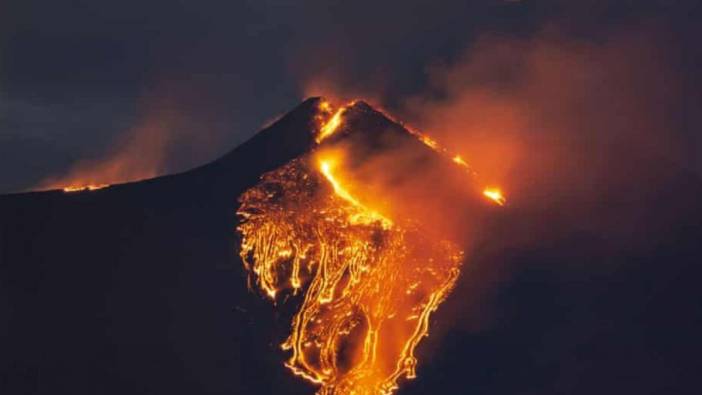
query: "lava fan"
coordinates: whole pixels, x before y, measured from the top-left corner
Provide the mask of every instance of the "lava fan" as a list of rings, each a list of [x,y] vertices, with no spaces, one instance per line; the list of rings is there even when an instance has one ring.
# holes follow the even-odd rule
[[[416,349],[422,338],[428,335],[431,315],[454,288],[464,259],[464,230],[476,215],[476,196],[489,198],[489,203],[505,204],[500,190],[479,188],[473,172],[460,156],[450,154],[435,141],[417,132],[409,131],[384,117],[367,116],[376,111],[360,101],[335,110],[324,100],[318,105],[316,145],[300,156],[262,176],[259,183],[241,194],[239,211],[242,261],[249,273],[249,284],[274,301],[298,300],[289,335],[281,346],[291,354],[285,364],[293,373],[320,386],[318,394],[390,394],[396,390],[401,380],[414,378],[418,362]]]

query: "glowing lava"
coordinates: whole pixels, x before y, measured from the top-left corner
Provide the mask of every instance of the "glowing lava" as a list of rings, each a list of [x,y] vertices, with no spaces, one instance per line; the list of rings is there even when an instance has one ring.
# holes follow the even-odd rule
[[[437,142],[428,136],[421,134],[417,132],[414,132],[415,136],[423,143],[434,150],[440,150],[440,148]]]
[[[319,386],[318,395],[388,395],[397,390],[399,380],[415,378],[417,362],[415,350],[421,339],[429,334],[429,318],[454,287],[463,261],[463,251],[453,242],[425,229],[415,220],[391,219],[373,208],[361,198],[364,184],[353,179],[351,170],[344,163],[344,152],[340,148],[330,149],[327,142],[314,150],[262,176],[260,182],[240,196],[238,233],[242,236],[240,255],[249,275],[249,287],[258,289],[274,301],[287,300],[286,296],[299,295],[299,306],[292,319],[290,335],[281,347],[291,353],[285,365],[295,374]],[[350,104],[334,111],[328,102],[321,101],[317,119],[321,121],[316,140],[319,144],[339,130]],[[410,132],[426,145],[469,170],[468,164],[459,156],[451,156],[432,139],[416,132]],[[504,198],[498,189],[486,189],[485,194],[498,204],[504,204]]]
[[[477,178],[477,174],[463,158],[461,155],[455,155],[451,156],[448,150],[440,145],[437,141],[419,132],[409,129],[407,130],[416,137],[423,143],[434,151],[447,157],[451,157],[452,162],[461,167],[470,174]],[[487,197],[496,204],[503,206],[506,204],[506,198],[499,188],[491,187],[485,187],[482,194]]]
[[[88,191],[92,191],[101,189],[106,188],[110,186],[110,184],[91,184],[89,185],[74,185],[68,186],[63,188],[63,191],[67,193],[75,192]]]
[[[242,236],[241,256],[250,274],[250,281],[270,297],[304,290],[302,304],[292,320],[290,336],[282,346],[293,353],[285,365],[295,373],[320,386],[319,394],[390,394],[398,387],[398,379],[415,377],[416,360],[414,350],[421,339],[428,334],[429,318],[454,286],[462,260],[462,252],[453,244],[445,240],[430,240],[418,228],[397,226],[359,202],[333,174],[331,165],[323,160],[316,169],[313,158],[302,157],[264,176],[259,184],[242,195],[238,214],[242,220],[238,229]]]
[[[323,114],[333,114],[325,120],[323,115],[321,118],[324,119],[315,139],[316,143],[320,143],[335,133],[343,123],[343,116],[347,109],[354,105],[357,101],[353,101],[345,105],[340,107],[335,112],[329,102],[322,100],[319,105],[319,111]]]
[[[366,207],[353,196],[349,193],[333,173],[333,169],[336,167],[338,159],[328,156],[323,156],[319,161],[319,168],[321,172],[333,187],[334,191],[338,196],[359,208],[359,212],[350,217],[351,224],[362,223],[369,224],[375,222],[379,222],[386,230],[392,226],[392,221],[375,211]]]
[[[499,205],[503,206],[506,202],[506,200],[500,189],[496,188],[487,188],[483,190],[483,195],[487,197]]]

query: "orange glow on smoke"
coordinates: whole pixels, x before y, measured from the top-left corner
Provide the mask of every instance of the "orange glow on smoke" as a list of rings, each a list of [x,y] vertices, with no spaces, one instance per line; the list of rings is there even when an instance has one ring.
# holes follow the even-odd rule
[[[103,152],[90,158],[77,161],[63,173],[53,175],[42,180],[32,189],[41,190],[50,190],[59,189],[69,192],[85,189],[92,190],[94,186],[112,185],[143,180],[155,177],[164,173],[170,149],[175,143],[184,144],[182,138],[187,138],[196,144],[198,140],[186,134],[200,129],[191,124],[187,113],[182,111],[181,94],[177,93],[178,97],[174,96],[174,87],[157,85],[137,101],[135,117],[130,125],[119,132],[108,146],[103,148]],[[188,147],[194,151],[209,150],[209,148],[200,148],[199,143]],[[95,146],[93,154],[99,153],[99,147]],[[186,126],[192,126],[186,130]],[[203,134],[198,132],[197,136]]]
[[[443,147],[435,140],[415,130],[407,129],[423,143],[437,152],[445,156],[450,156],[449,151]],[[506,203],[506,198],[499,188],[491,187],[486,187],[483,191],[483,195],[487,197],[500,206],[504,206]],[[454,163],[463,168],[473,176],[477,176],[477,173],[474,172],[469,164],[464,160],[462,156],[457,154],[450,157]]]

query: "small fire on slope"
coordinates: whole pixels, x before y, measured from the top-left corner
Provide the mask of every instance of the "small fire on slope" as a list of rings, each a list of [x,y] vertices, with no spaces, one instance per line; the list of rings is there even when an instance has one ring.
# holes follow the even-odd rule
[[[504,196],[499,188],[486,188],[483,192],[484,195],[499,205],[503,206],[506,202],[506,200]]]
[[[240,255],[249,274],[249,286],[255,285],[272,300],[278,300],[281,295],[302,295],[301,305],[292,319],[290,335],[281,347],[292,354],[285,364],[292,372],[320,386],[319,395],[390,394],[397,390],[400,378],[414,379],[417,362],[415,350],[421,339],[429,334],[429,318],[451,291],[458,277],[464,254],[457,243],[448,238],[437,237],[415,219],[393,218],[372,207],[365,197],[346,160],[352,154],[346,146],[331,148],[322,142],[338,131],[349,105],[333,112],[329,103],[321,102],[320,117],[326,117],[318,132],[316,149],[262,176],[260,183],[241,194],[238,215],[241,221],[238,230],[242,238]],[[440,152],[441,148],[436,143],[433,150]]]
[[[90,184],[86,185],[72,185],[64,187],[63,186],[63,191],[67,193],[78,192],[89,191],[93,191],[106,188],[110,186],[110,184]]]

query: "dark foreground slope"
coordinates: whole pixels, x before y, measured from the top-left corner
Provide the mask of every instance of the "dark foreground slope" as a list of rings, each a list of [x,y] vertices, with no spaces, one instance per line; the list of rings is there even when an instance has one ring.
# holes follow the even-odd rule
[[[256,183],[261,173],[274,169],[308,149],[312,141],[311,129],[317,102],[309,99],[269,128],[223,158],[191,172],[84,193],[43,192],[0,197],[0,394],[137,394],[200,394],[269,393],[284,386],[294,393],[302,386],[282,370],[269,334],[274,323],[269,306],[247,292],[245,278],[236,252],[235,215],[238,194]]]
[[[307,150],[312,145],[311,129],[317,101],[311,99],[219,161],[190,172],[86,193],[45,192],[0,197],[0,394],[311,394],[313,389],[284,369],[278,344],[288,322],[278,318],[271,304],[248,291],[236,248],[236,201],[239,194],[256,183],[261,173],[274,169]],[[696,178],[656,164],[650,190],[626,184],[627,172],[641,169],[616,168],[622,187],[599,200],[530,208],[507,207],[485,227],[480,245],[452,297],[441,307],[433,323],[431,341],[420,346],[419,379],[404,385],[400,394],[488,394],[697,393],[702,300],[699,292],[702,188]],[[368,132],[397,126],[365,107],[362,124]],[[634,224],[623,224],[615,217],[622,212],[647,213]],[[576,207],[588,215],[572,215]]]

